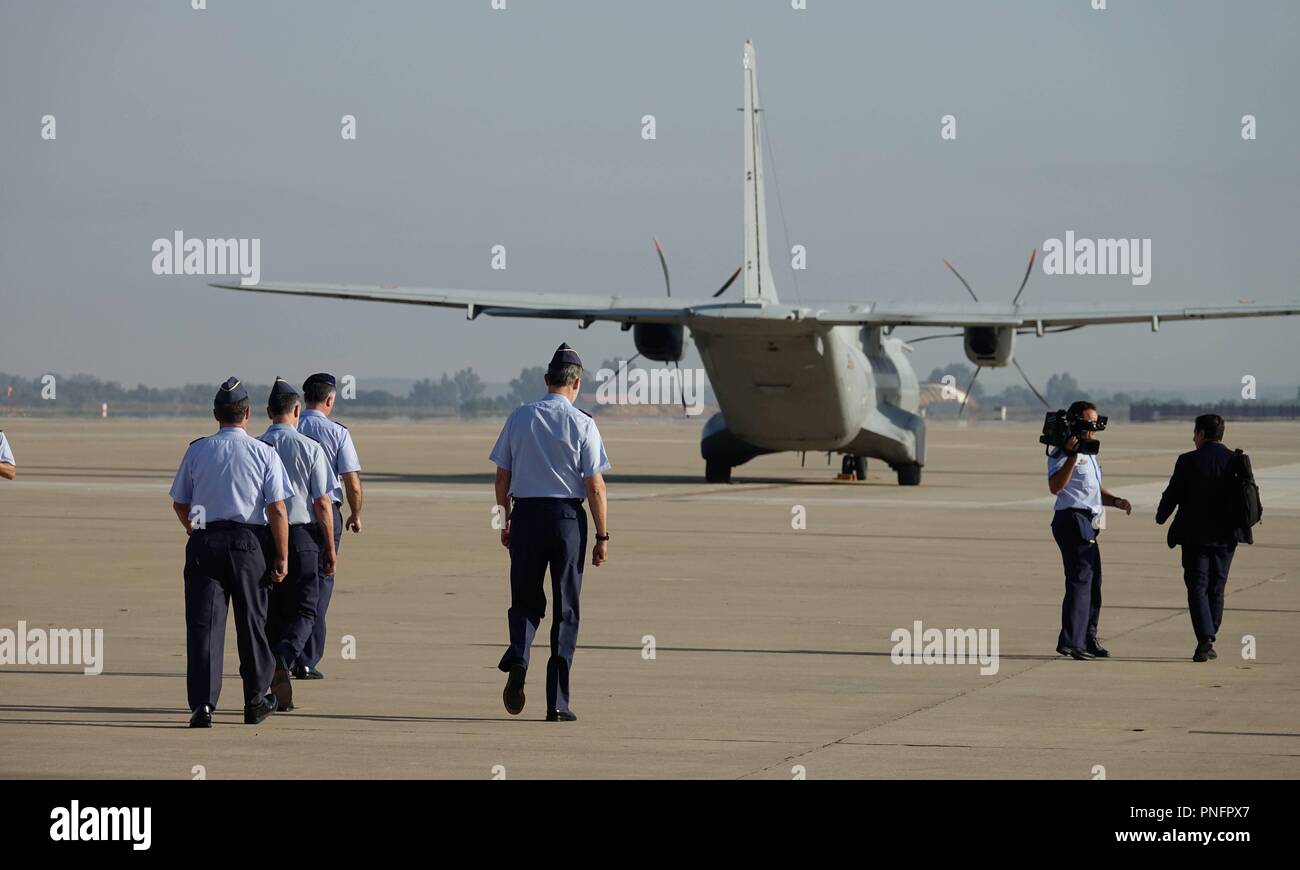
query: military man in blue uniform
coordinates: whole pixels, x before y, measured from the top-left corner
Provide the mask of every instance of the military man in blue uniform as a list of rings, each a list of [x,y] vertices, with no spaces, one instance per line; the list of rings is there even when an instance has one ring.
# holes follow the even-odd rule
[[[288,575],[271,590],[267,628],[267,633],[275,659],[275,670],[271,686],[280,710],[293,710],[293,696],[290,673],[314,627],[320,592],[321,573],[333,575],[335,567],[332,494],[337,481],[320,444],[297,431],[301,407],[300,395],[288,381],[276,378],[268,399],[267,412],[272,424],[259,439],[275,449],[286,469],[293,486],[293,495],[286,501],[289,529]]]
[[[588,498],[596,531],[592,565],[601,566],[607,559],[609,540],[605,483],[602,473],[610,467],[595,420],[572,404],[580,391],[583,366],[577,352],[563,343],[554,355],[545,374],[548,394],[538,401],[521,406],[510,415],[489,457],[496,465],[496,498],[502,520],[501,541],[510,551],[511,604],[508,612],[509,646],[498,665],[509,676],[502,696],[507,712],[517,716],[525,705],[524,688],[531,646],[546,607],[544,583],[548,566],[551,572],[553,603],[551,654],[547,664],[547,721],[572,721],[577,718],[570,707],[570,676],[579,628],[579,601],[588,528],[582,499]]]
[[[0,477],[10,480],[14,479],[16,475],[16,463],[11,449],[7,439],[2,430],[0,430]]]
[[[1097,640],[1097,632],[1102,599],[1101,590],[1102,575],[1098,533],[1106,527],[1104,506],[1112,506],[1131,514],[1131,503],[1115,496],[1102,487],[1102,473],[1097,454],[1088,455],[1080,451],[1079,439],[1093,440],[1096,432],[1084,431],[1066,441],[1063,449],[1054,447],[1047,460],[1049,491],[1057,497],[1051,529],[1062,556],[1065,579],[1065,591],[1062,609],[1062,627],[1058,637],[1057,652],[1079,661],[1110,656]],[[1069,409],[1067,415],[1095,423],[1099,417],[1095,404],[1077,400]]]
[[[338,478],[332,493],[333,537],[335,554],[340,547],[344,525],[340,508],[345,495],[351,512],[345,526],[356,534],[361,531],[362,490],[360,477],[361,465],[347,427],[330,419],[336,400],[336,378],[328,373],[317,373],[308,377],[302,388],[307,410],[302,411],[298,426],[299,432],[317,441],[322,446],[327,461]],[[297,679],[321,679],[325,676],[316,667],[324,655],[326,632],[326,615],[335,583],[334,568],[322,565],[321,586],[314,627],[292,672]]]
[[[247,391],[237,378],[230,378],[220,387],[214,400],[214,416],[221,427],[215,434],[192,441],[180,465],[170,492],[175,513],[188,535],[184,573],[185,610],[187,629],[187,688],[192,727],[209,727],[220,694],[227,610],[233,599],[246,724],[258,724],[277,708],[275,697],[266,693],[273,677],[274,660],[265,632],[270,581],[279,583],[287,573],[288,535],[285,501],[293,496],[292,483],[275,449],[248,435],[249,404]]]

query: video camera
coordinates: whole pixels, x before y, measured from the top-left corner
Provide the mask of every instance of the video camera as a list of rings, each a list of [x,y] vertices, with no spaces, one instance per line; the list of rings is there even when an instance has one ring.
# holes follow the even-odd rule
[[[1106,429],[1108,417],[1100,416],[1094,421],[1085,420],[1082,416],[1069,414],[1065,409],[1046,413],[1042,433],[1038,441],[1050,448],[1064,449],[1065,443],[1072,437],[1078,437],[1078,452],[1089,455],[1096,455],[1101,448],[1098,440],[1084,440],[1080,433],[1102,431]]]

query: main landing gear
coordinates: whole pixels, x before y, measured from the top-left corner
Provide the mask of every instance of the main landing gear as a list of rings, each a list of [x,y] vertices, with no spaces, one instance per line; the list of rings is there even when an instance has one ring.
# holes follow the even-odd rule
[[[898,484],[902,486],[912,486],[919,485],[921,481],[921,465],[917,463],[909,463],[893,467],[897,474]]]
[[[729,484],[731,480],[732,465],[721,462],[706,462],[706,483]]]

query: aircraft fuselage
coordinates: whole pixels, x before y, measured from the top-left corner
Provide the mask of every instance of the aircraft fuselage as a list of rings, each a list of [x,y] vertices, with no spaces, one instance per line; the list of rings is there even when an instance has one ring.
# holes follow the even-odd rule
[[[786,451],[838,452],[885,460],[893,467],[924,463],[924,421],[918,415],[919,391],[915,374],[905,357],[901,342],[873,329],[819,324],[811,320],[795,330],[788,321],[776,321],[768,331],[749,321],[743,328],[728,328],[729,324],[691,323],[691,332],[720,405],[723,424],[712,420],[706,430],[706,439],[724,425],[730,437],[711,452],[704,444],[705,459],[737,465],[759,453]],[[734,447],[733,440],[748,446],[750,451]]]

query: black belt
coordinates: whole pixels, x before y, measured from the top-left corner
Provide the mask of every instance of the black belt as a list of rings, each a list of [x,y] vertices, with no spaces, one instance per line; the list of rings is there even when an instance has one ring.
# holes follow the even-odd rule
[[[242,529],[248,529],[255,532],[268,528],[266,526],[241,522],[232,520],[207,521],[201,528],[196,526],[193,530],[197,532]]]
[[[561,503],[573,505],[581,505],[583,499],[567,497],[563,498],[559,497],[512,497],[514,502],[537,503]]]

